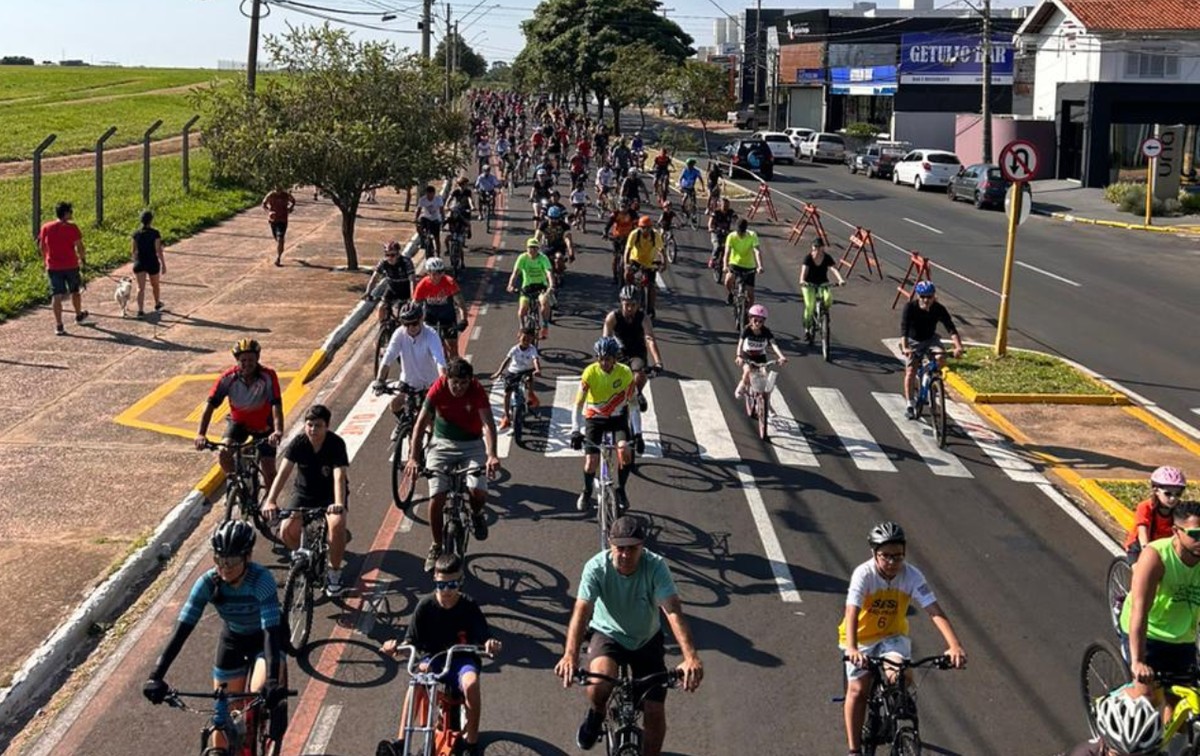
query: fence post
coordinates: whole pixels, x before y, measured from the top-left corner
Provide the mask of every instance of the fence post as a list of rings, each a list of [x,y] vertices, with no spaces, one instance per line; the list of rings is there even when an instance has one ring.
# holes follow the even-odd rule
[[[32,237],[37,240],[40,231],[41,221],[41,154],[56,140],[56,134],[49,134],[35,149],[33,155],[32,196]]]
[[[103,175],[103,159],[104,143],[117,131],[117,127],[112,126],[97,140],[95,148],[95,205],[96,211],[95,227],[102,227],[104,212]]]
[[[144,133],[143,140],[143,205],[149,208],[150,202],[150,138],[153,132],[155,131],[162,125],[163,121],[159,119]]]
[[[189,152],[189,132],[192,126],[197,122],[200,117],[199,115],[195,115],[185,123],[182,130],[182,183],[185,193],[190,193]]]

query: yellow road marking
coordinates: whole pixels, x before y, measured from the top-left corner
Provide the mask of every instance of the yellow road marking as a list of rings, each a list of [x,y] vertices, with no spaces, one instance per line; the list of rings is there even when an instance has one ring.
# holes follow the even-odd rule
[[[141,416],[188,383],[203,382],[211,383],[221,376],[217,373],[207,374],[191,374],[172,377],[115,417],[114,422],[126,426],[189,439],[195,437],[195,428],[207,403],[203,401],[184,418],[184,423],[190,423],[190,427],[181,427],[144,420]],[[291,379],[282,392],[283,410],[285,415],[307,390],[299,371],[277,373],[281,379]],[[228,411],[226,403],[214,413],[213,420],[225,417]],[[306,367],[310,372],[315,361],[311,357]],[[314,354],[314,358],[320,355],[323,359],[324,351],[318,349]]]

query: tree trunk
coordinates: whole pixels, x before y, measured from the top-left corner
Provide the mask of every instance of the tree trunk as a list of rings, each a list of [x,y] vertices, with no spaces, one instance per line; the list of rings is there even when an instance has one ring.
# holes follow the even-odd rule
[[[706,120],[702,119],[700,121],[702,128],[702,134],[704,153],[710,157],[712,154],[709,147],[709,137],[707,129],[707,124]]]
[[[341,224],[342,236],[347,258],[347,269],[351,271],[358,271],[358,264],[357,253],[354,238],[358,201],[356,197],[349,202],[349,207],[339,207],[342,213]]]
[[[599,92],[595,92],[598,103],[598,116],[597,118],[598,122],[602,122],[604,118],[605,108],[605,99]]]
[[[621,105],[615,101],[610,103],[613,114],[613,134],[618,137],[622,135],[620,121]]]
[[[646,127],[646,121],[645,110],[644,105],[639,104],[640,126],[641,130],[645,131]]]

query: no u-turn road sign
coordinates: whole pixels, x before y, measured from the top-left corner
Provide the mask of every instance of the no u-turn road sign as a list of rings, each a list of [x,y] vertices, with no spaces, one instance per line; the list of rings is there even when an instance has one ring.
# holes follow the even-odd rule
[[[1024,140],[1017,140],[1006,144],[999,154],[999,168],[1006,179],[1013,182],[1023,182],[1030,181],[1036,173],[1038,165],[1038,155],[1036,149],[1032,143]]]

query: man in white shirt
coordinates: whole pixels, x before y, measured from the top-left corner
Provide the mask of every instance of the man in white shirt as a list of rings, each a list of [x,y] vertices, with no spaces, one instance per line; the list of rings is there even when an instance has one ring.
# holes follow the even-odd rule
[[[404,390],[393,399],[391,409],[398,419],[402,413],[409,395],[423,395],[445,370],[445,358],[442,343],[437,331],[423,322],[423,307],[418,303],[410,303],[401,310],[400,317],[401,326],[394,332],[379,365],[379,370],[373,389],[377,395],[383,393],[393,362],[399,361],[401,370],[399,379]]]
[[[427,185],[425,189],[423,195],[418,199],[415,220],[419,228],[432,236],[436,256],[440,256],[441,252],[440,245],[440,229],[445,213],[444,200],[436,191],[434,185]]]
[[[478,171],[482,172],[485,167],[489,164],[492,151],[492,147],[486,134],[480,137],[475,149],[478,165]]]

